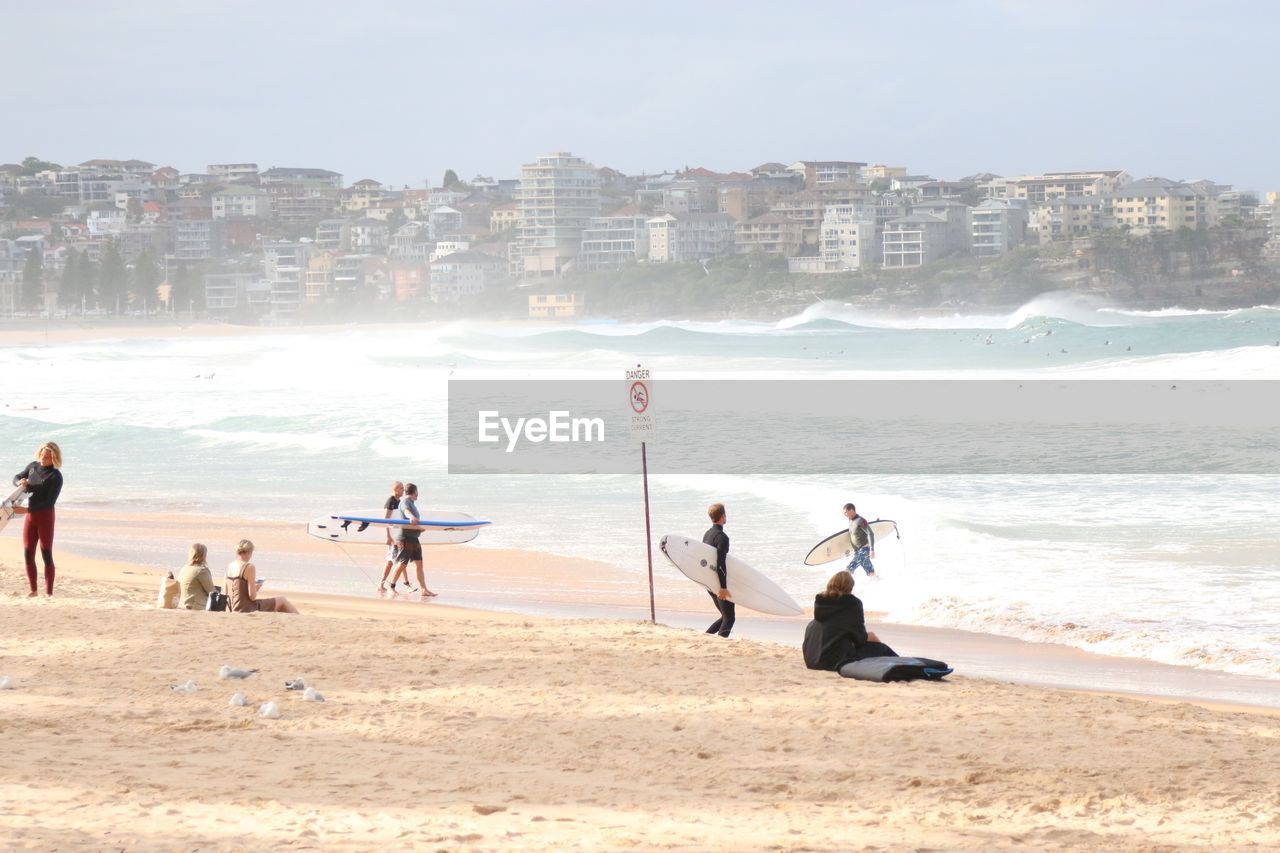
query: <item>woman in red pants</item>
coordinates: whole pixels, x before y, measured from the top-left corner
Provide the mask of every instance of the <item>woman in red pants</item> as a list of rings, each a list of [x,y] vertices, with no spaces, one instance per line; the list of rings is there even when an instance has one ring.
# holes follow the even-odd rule
[[[30,589],[29,598],[38,595],[37,578],[36,549],[38,545],[43,560],[46,594],[52,597],[55,575],[55,568],[52,551],[55,522],[55,505],[64,483],[60,469],[62,460],[59,446],[54,442],[47,442],[37,450],[34,461],[12,479],[15,486],[24,487],[29,496],[26,509],[20,508],[16,512],[26,515],[23,533],[24,555]]]

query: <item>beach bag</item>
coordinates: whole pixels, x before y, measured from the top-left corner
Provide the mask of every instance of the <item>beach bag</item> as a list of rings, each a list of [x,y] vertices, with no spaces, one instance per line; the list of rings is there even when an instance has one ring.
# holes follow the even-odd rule
[[[208,599],[206,610],[213,612],[225,612],[228,608],[228,596],[222,592],[221,587],[215,586]]]
[[[816,620],[811,620],[806,628],[802,645],[802,653],[806,667],[810,669],[818,669],[821,656],[823,632],[821,624]]]
[[[953,669],[943,662],[925,658],[911,657],[886,656],[866,658],[843,664],[839,669],[839,674],[843,677],[878,682],[906,681],[919,679],[932,680],[939,680],[952,673]]]
[[[173,577],[172,573],[169,573],[162,578],[157,599],[157,607],[164,609],[176,609],[181,590],[180,583]]]

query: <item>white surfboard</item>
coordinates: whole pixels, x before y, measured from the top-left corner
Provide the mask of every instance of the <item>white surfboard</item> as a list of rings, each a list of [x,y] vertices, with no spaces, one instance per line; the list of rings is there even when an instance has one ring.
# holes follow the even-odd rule
[[[11,494],[0,503],[0,530],[2,530],[15,515],[15,508],[21,504],[26,498],[26,494],[25,487],[19,487]]]
[[[726,559],[727,587],[734,603],[763,613],[783,616],[800,615],[803,610],[788,594],[763,574],[740,560],[731,553]],[[715,570],[716,550],[698,538],[669,533],[660,539],[660,549],[670,562],[687,577],[715,594],[719,589],[719,580]]]
[[[384,519],[385,509],[378,509],[343,513],[313,520],[308,525],[308,533],[318,538],[345,544],[362,544],[385,545],[389,527],[393,539],[396,532],[395,527],[405,526],[398,513],[393,513],[393,519]],[[428,510],[419,516],[424,523],[419,541],[425,545],[461,544],[474,540],[489,522],[464,513]]]
[[[851,559],[854,551],[852,536],[847,528],[824,539],[813,547],[803,562],[807,565],[814,566],[825,564],[841,558]],[[900,535],[895,521],[878,519],[868,523],[878,543],[889,536],[900,539]]]

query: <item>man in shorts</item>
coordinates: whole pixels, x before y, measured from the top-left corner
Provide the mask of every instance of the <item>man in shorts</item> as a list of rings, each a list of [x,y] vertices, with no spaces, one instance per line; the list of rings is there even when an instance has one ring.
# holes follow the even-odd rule
[[[378,590],[381,595],[387,591],[387,581],[393,567],[396,563],[399,553],[397,539],[392,536],[392,525],[387,525],[386,530],[386,562],[382,574]],[[399,481],[394,481],[391,495],[384,504],[384,518],[391,519],[393,513],[399,509],[401,499],[404,493],[404,485]],[[395,587],[399,572],[396,578],[391,579],[391,591],[395,593]],[[408,581],[407,570],[405,576],[406,584]]]
[[[843,509],[844,514],[849,523],[849,528],[854,548],[854,555],[846,570],[851,574],[861,565],[869,578],[877,577],[872,560],[875,555],[875,536],[866,519],[859,515],[853,503],[846,503]]]
[[[422,546],[420,539],[422,528],[413,526],[421,524],[421,517],[416,504],[418,490],[415,484],[409,483],[404,486],[404,494],[399,507],[400,514],[410,525],[399,526],[398,531],[400,553],[397,558],[397,565],[405,569],[407,575],[407,566],[410,561],[414,563],[422,599],[438,595],[428,589],[425,582]]]

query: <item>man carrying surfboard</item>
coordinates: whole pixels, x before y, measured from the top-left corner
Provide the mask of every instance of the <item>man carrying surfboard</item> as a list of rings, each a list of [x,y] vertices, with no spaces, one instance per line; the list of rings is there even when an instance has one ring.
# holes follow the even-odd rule
[[[400,549],[397,561],[398,566],[406,566],[411,560],[414,564],[422,599],[438,595],[427,588],[424,575],[423,554],[420,538],[422,531],[420,526],[403,526],[399,529]],[[418,490],[416,484],[408,483],[404,489],[404,496],[398,508],[402,517],[413,525],[421,525],[421,517],[416,505]]]
[[[717,593],[708,592],[717,608],[720,617],[706,630],[707,634],[717,634],[721,637],[728,639],[736,618],[736,607],[727,588],[727,570],[726,561],[729,549],[729,539],[722,529],[727,517],[724,504],[716,502],[707,509],[712,525],[703,536],[703,543],[716,548],[716,562],[715,569],[719,583],[719,589]]]
[[[844,515],[849,521],[849,530],[854,546],[854,555],[846,570],[851,574],[860,566],[864,569],[868,577],[875,577],[875,570],[872,561],[875,555],[875,535],[866,519],[857,514],[856,508],[853,503],[846,503],[843,509]]]
[[[378,589],[379,593],[385,593],[388,577],[399,556],[398,541],[392,534],[392,529],[389,524],[386,529],[386,561]],[[393,512],[399,509],[401,499],[404,493],[404,486],[402,482],[394,481],[392,489],[392,493],[384,504],[385,518],[390,519]],[[396,579],[392,579],[391,584],[392,592],[395,592]],[[407,569],[405,575],[406,585],[408,585]]]

